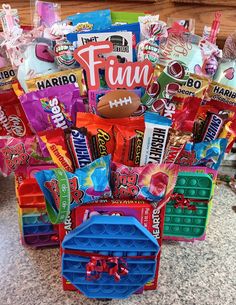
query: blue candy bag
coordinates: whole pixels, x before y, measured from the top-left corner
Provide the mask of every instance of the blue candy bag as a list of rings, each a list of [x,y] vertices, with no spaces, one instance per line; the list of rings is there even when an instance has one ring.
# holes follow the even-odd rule
[[[228,142],[226,138],[221,138],[219,139],[213,140],[209,142],[202,142],[194,144],[193,149],[194,152],[197,160],[194,165],[201,166],[205,166],[213,169],[216,170],[219,168],[225,153],[227,145],[227,141]]]
[[[69,184],[70,192],[70,210],[82,204],[95,201],[102,198],[108,198],[112,197],[109,181],[110,177],[110,165],[111,157],[112,156],[108,155],[95,160],[90,164],[76,170],[75,173],[65,172]],[[45,170],[35,173],[35,177],[47,201],[51,206],[55,210],[59,210],[61,202],[60,197],[60,192],[58,180],[54,170]]]
[[[66,18],[67,20],[71,21],[73,26],[77,26],[77,31],[79,32],[84,31],[97,30],[99,31],[111,27],[112,23],[111,18],[111,12],[108,8],[107,10],[100,10],[89,12],[81,13],[73,15],[70,16]]]

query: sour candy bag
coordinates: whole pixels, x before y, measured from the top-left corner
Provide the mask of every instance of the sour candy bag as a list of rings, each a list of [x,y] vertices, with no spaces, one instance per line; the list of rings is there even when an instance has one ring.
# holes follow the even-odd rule
[[[144,200],[153,201],[157,202],[166,201],[170,195],[173,189],[175,184],[178,171],[178,166],[174,165],[158,164],[154,164],[154,163],[139,167],[128,167],[124,165],[117,163],[112,162],[112,177],[111,182],[113,194],[114,199],[120,199],[124,200],[128,199],[135,200]]]
[[[95,201],[101,198],[111,197],[111,191],[109,183],[110,173],[110,156],[105,156],[92,162],[92,163],[82,168],[76,170],[74,174],[67,172],[63,171],[62,175],[64,180],[66,180],[68,186],[67,193],[67,198],[70,198],[69,203],[69,211],[80,205],[86,203]],[[62,205],[61,198],[62,191],[60,188],[60,175],[55,175],[55,170],[43,170],[35,174],[35,177],[47,201],[47,203],[54,211],[56,213],[60,210]]]
[[[84,103],[80,96],[78,88],[73,84],[66,85],[60,86],[44,89],[39,91],[34,91],[26,94],[20,97],[20,100],[27,117],[33,128],[36,132],[38,132],[55,128],[60,128],[65,129],[73,125],[75,121],[76,112],[81,111],[85,111]]]
[[[43,163],[44,164],[51,161],[50,159],[46,159],[42,157],[37,140],[35,136],[20,138],[6,137],[0,137],[0,172],[5,176],[9,176],[12,172],[16,172],[22,168],[27,166],[32,165]]]

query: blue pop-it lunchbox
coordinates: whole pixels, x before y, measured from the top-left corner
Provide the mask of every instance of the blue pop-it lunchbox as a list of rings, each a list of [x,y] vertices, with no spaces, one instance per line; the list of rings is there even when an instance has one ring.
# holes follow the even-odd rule
[[[63,253],[62,258],[62,275],[87,297],[92,298],[126,298],[141,288],[149,281],[153,279],[155,275],[156,265],[156,256],[159,251],[159,246],[154,236],[133,217],[117,216],[93,216],[71,232],[66,236],[62,244]],[[85,257],[91,252],[93,256],[100,255],[112,257],[122,257],[127,264],[128,274],[121,276],[119,281],[115,281],[114,277],[106,273],[102,273],[100,278],[89,280],[86,277],[86,266],[89,262],[91,257]],[[82,250],[85,254],[81,255]]]
[[[201,238],[205,234],[207,222],[209,205],[208,204],[212,196],[213,186],[213,181],[212,177],[208,174],[202,173],[180,172],[178,176],[175,188],[173,193],[183,194],[185,199],[190,199],[190,206],[194,206],[194,210],[188,207],[176,207],[174,199],[169,201],[166,206],[166,210],[164,226],[164,238],[168,237],[177,238],[184,238],[188,239]]]

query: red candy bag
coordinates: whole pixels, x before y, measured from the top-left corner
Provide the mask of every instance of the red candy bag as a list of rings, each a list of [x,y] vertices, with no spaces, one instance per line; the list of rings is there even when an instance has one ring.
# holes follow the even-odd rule
[[[15,137],[22,137],[27,136],[33,134],[30,128],[29,123],[24,112],[19,100],[18,99],[13,90],[7,90],[5,91],[0,91],[0,136],[5,136],[7,135]]]

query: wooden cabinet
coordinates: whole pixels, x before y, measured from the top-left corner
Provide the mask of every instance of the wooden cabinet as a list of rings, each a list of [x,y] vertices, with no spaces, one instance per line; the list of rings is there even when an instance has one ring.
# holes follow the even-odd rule
[[[62,7],[62,16],[63,18],[74,13],[109,8],[115,11],[147,12],[154,14],[159,14],[161,20],[166,21],[168,17],[172,17],[185,19],[192,18],[196,20],[196,33],[201,35],[204,27],[206,25],[210,26],[216,11],[221,11],[222,15],[221,20],[220,32],[218,36],[218,44],[222,47],[227,36],[231,33],[235,31],[235,12],[236,0],[155,0],[157,1],[151,0],[145,1],[137,0],[129,1],[125,0],[113,1],[107,1],[99,0],[95,1],[79,0],[74,1],[70,0],[53,0],[56,2],[60,3]],[[13,7],[19,9],[20,19],[22,24],[29,24],[31,15],[30,10],[29,1],[15,0],[8,0],[7,2]]]

